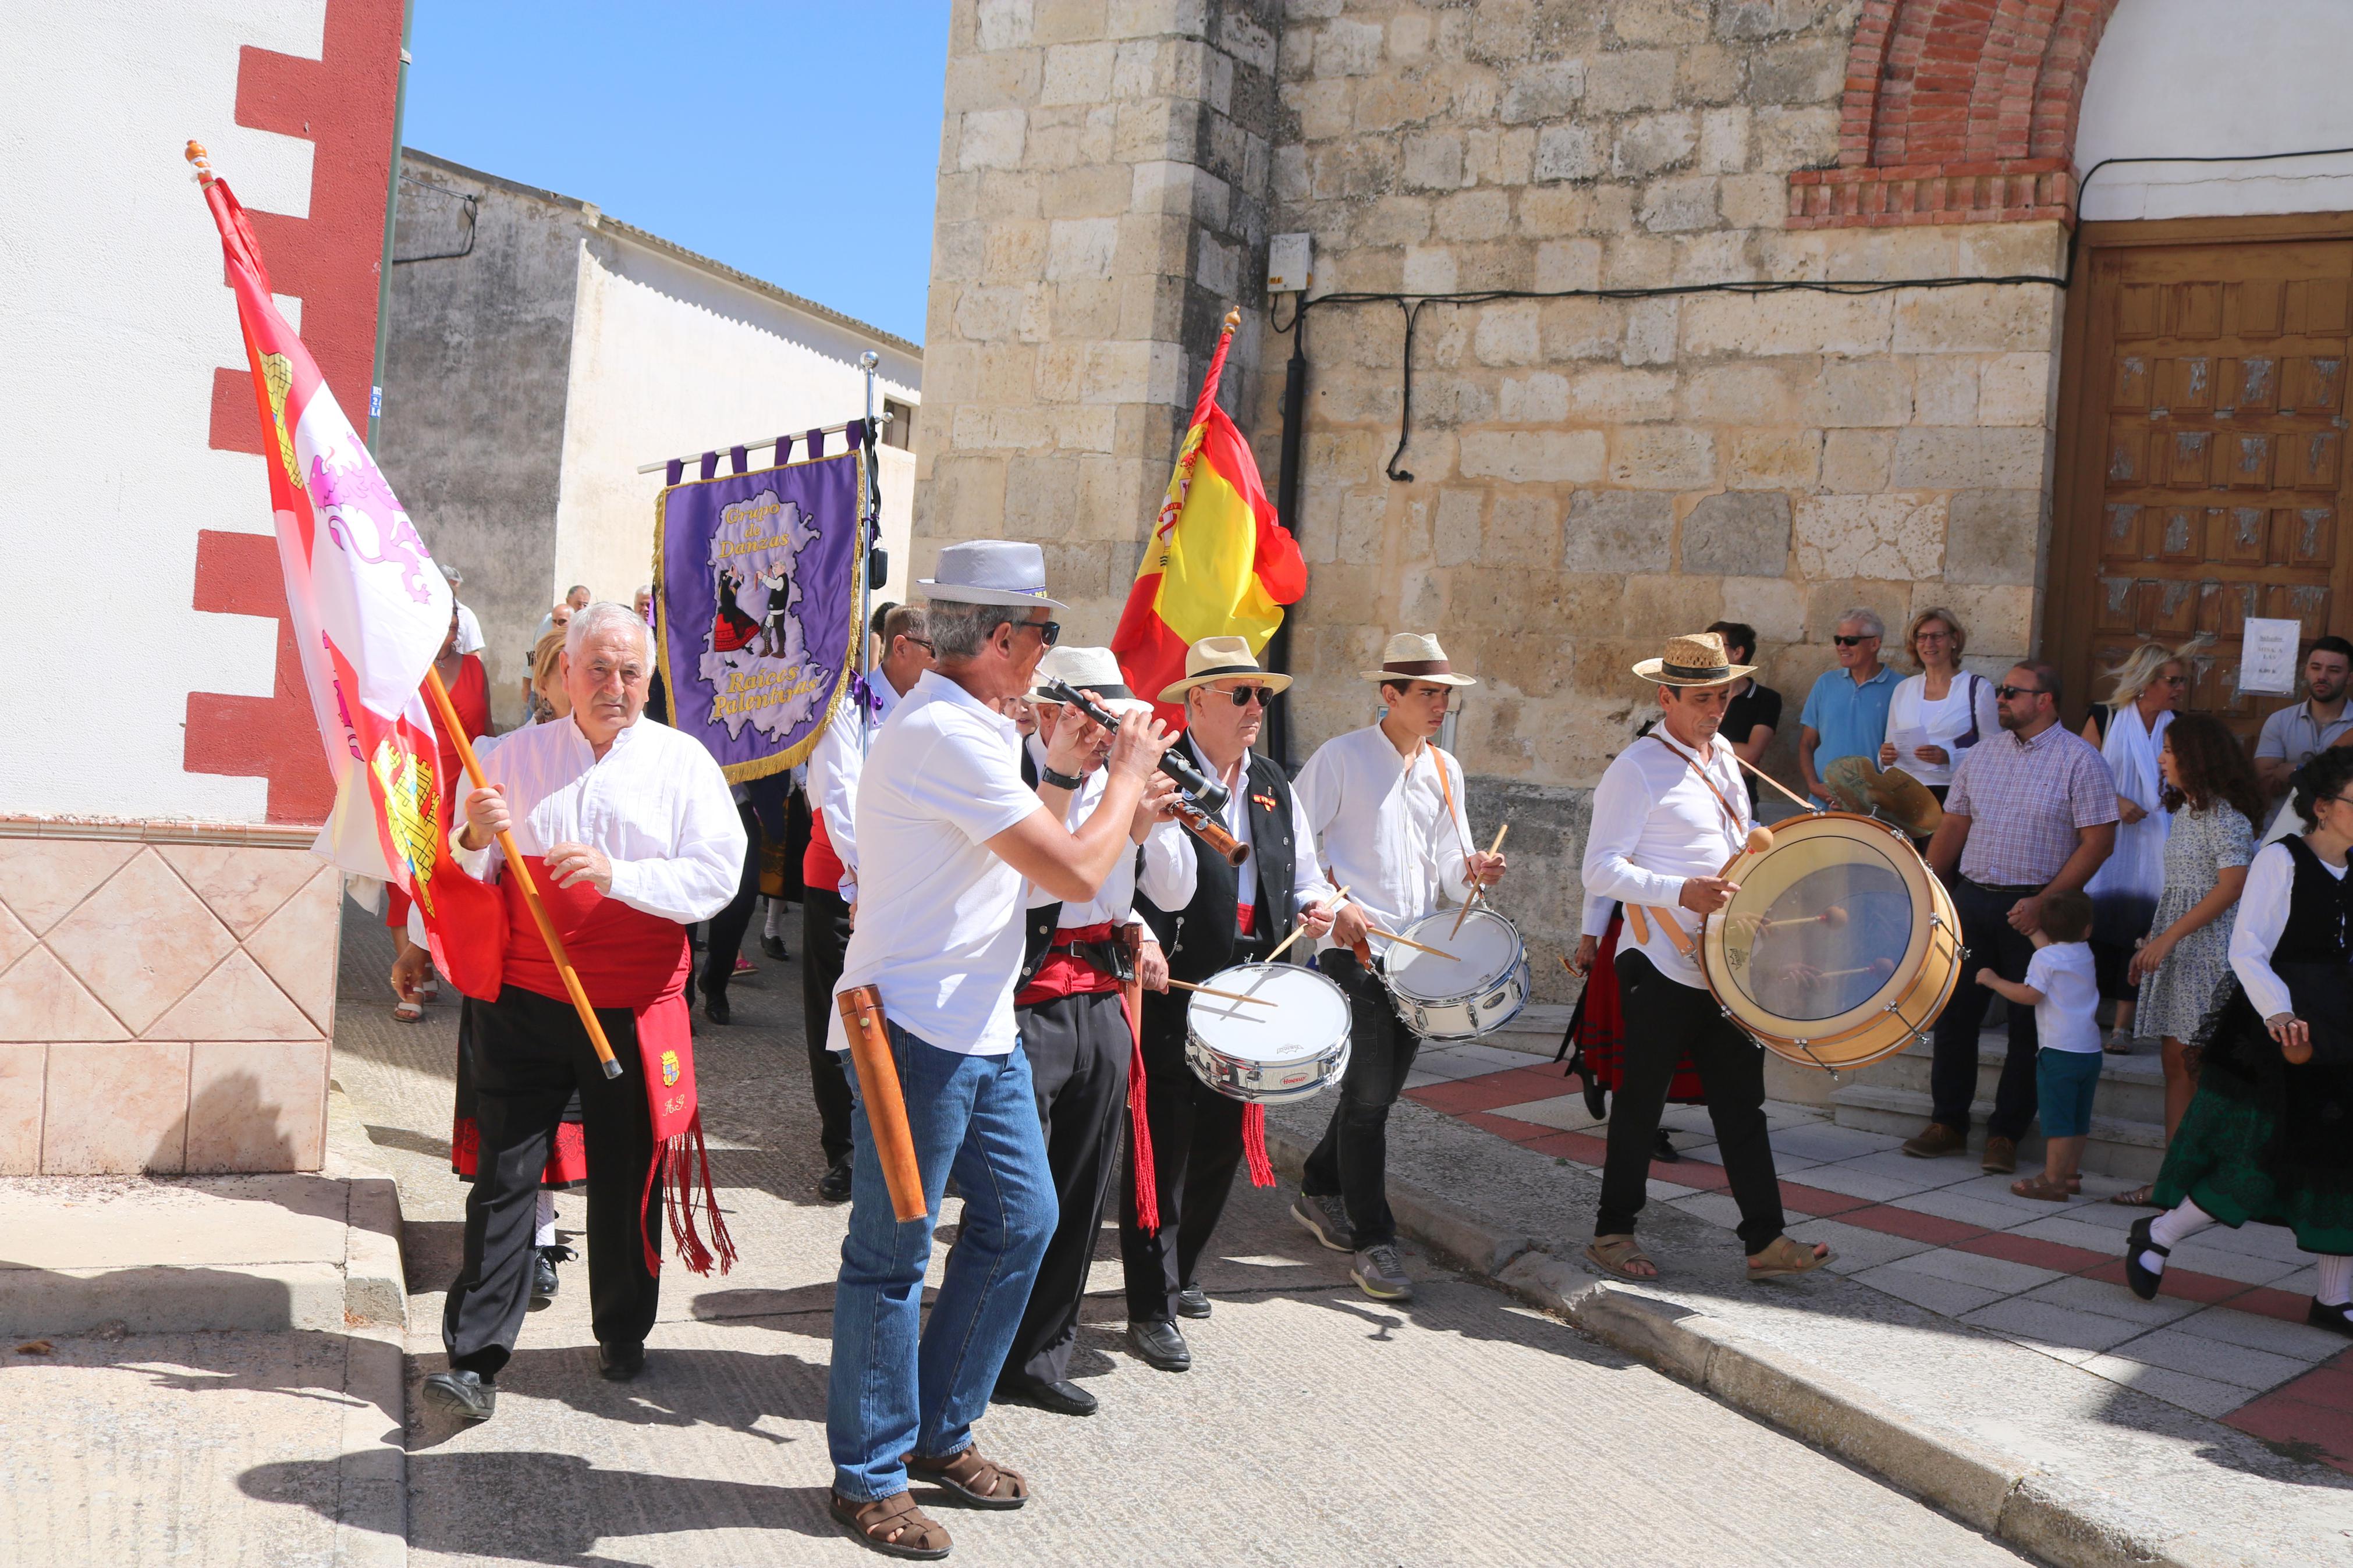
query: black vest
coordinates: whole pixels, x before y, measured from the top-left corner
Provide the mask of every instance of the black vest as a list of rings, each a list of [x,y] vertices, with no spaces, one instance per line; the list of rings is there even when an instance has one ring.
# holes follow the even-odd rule
[[[1022,964],[1016,984],[1017,991],[1026,987],[1046,959],[1064,906],[1060,900],[1025,910],[1025,948]],[[1038,765],[1025,740],[1020,749],[1019,760],[1024,783],[1035,790],[1039,783]],[[1140,873],[1143,857],[1139,847],[1134,855],[1135,870]],[[1140,913],[1143,901],[1139,896],[1135,903]]]
[[[1240,874],[1196,835],[1186,834],[1196,858],[1198,889],[1184,910],[1165,912],[1139,893],[1134,906],[1164,949],[1173,978],[1198,983],[1233,963]],[[1248,866],[1257,877],[1255,935],[1274,944],[1289,934],[1297,918],[1292,893],[1300,847],[1293,842],[1292,784],[1278,764],[1253,752],[1247,757],[1243,783],[1249,796],[1251,855]],[[1296,958],[1304,943],[1294,946],[1288,957]]]
[[[2353,925],[2353,871],[2342,878],[2332,876],[2299,834],[2283,839],[2294,864],[2288,920],[2272,958],[2274,969],[2283,964],[2346,964],[2348,956],[2348,928]]]

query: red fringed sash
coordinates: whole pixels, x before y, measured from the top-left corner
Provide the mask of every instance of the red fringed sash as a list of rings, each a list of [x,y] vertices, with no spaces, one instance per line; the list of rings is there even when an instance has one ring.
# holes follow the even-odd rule
[[[540,857],[525,857],[524,864],[593,1006],[633,1010],[655,1147],[643,1200],[662,1184],[670,1232],[682,1263],[698,1275],[727,1270],[738,1256],[717,1202],[697,1105],[687,987],[692,959],[684,926],[603,896],[587,885],[557,889]],[[459,990],[480,1000],[494,1000],[508,983],[568,1004],[568,992],[523,900],[518,878],[501,878],[494,897],[452,863],[439,867],[433,889],[441,905],[434,931],[434,957]],[[649,1235],[644,1238],[648,1271],[659,1273],[660,1258]],[[712,1240],[706,1246],[698,1229],[697,1208],[707,1211]]]

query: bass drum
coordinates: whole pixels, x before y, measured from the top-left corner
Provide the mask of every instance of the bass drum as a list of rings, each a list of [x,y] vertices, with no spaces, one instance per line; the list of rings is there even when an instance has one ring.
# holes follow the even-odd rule
[[[1882,821],[1848,813],[1823,812],[1776,825],[1771,847],[1742,853],[1724,874],[1740,889],[1706,923],[1699,948],[1703,973],[1726,1015],[1767,1048],[1797,1064],[1831,1070],[1852,1070],[1901,1051],[1926,1034],[1953,994],[1965,958],[1955,906],[1905,836]]]

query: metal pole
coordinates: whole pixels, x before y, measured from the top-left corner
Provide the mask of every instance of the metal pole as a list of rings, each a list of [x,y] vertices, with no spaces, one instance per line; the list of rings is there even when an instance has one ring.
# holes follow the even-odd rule
[[[864,385],[865,425],[861,432],[859,514],[861,531],[858,559],[859,643],[861,668],[870,685],[876,677],[871,625],[871,556],[879,525],[872,510],[873,483],[870,469],[872,458],[871,443],[874,414],[874,380],[880,354],[871,350],[860,354],[860,362]],[[871,708],[861,704],[860,718],[862,730],[871,719]]]
[[[1293,352],[1287,363],[1276,505],[1279,523],[1296,537],[1295,517],[1300,488],[1307,373],[1303,298],[1293,331]],[[1287,699],[1278,697],[1267,717],[1267,745],[1272,760],[1287,770],[1291,765],[1291,730]],[[1289,673],[1288,649],[1292,618],[1299,606],[1288,607],[1267,647],[1267,668],[1273,672]]]
[[[366,445],[372,456],[377,456],[384,374],[388,340],[390,295],[398,186],[401,170],[406,77],[410,62],[409,48],[415,0],[405,0],[396,98],[396,111],[380,262],[376,323],[368,404]]]

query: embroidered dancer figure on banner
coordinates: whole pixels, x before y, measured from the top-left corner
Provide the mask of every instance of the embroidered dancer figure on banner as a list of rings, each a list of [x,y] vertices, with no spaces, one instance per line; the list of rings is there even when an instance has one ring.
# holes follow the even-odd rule
[[[724,656],[744,648],[758,633],[758,624],[740,609],[737,597],[746,580],[742,573],[723,566],[717,575],[716,591],[718,609],[713,623],[712,649]]]

